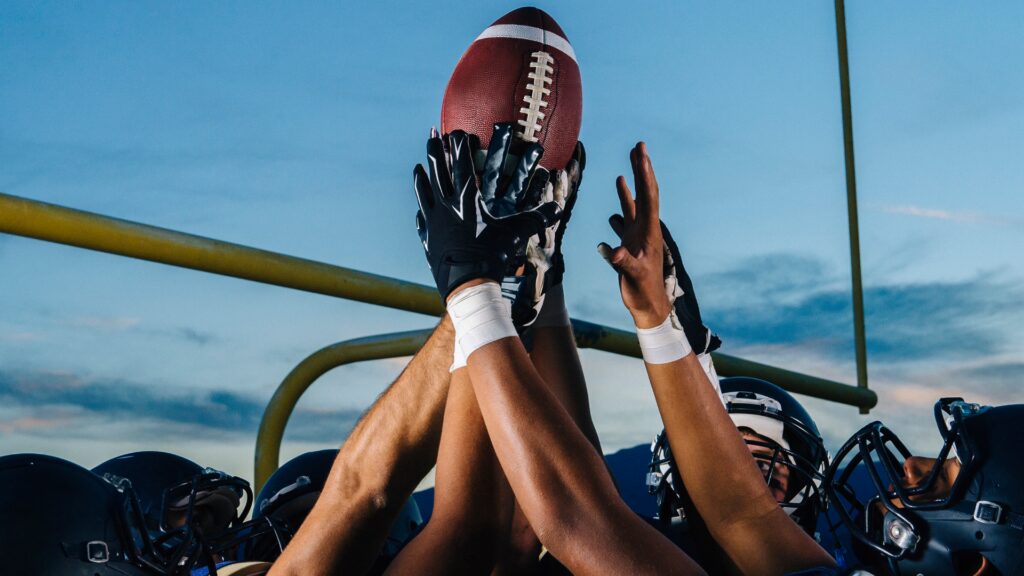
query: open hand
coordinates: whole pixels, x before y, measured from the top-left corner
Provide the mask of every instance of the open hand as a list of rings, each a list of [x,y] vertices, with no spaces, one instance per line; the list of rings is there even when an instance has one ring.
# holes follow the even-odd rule
[[[644,143],[640,142],[631,150],[630,155],[636,193],[635,199],[623,175],[617,178],[616,185],[623,215],[614,215],[608,220],[621,239],[621,245],[615,249],[603,242],[598,247],[598,251],[618,273],[623,302],[632,315],[637,328],[646,328],[658,326],[669,316],[672,306],[666,294],[663,274],[664,264],[664,245],[659,217],[659,191],[653,168]]]

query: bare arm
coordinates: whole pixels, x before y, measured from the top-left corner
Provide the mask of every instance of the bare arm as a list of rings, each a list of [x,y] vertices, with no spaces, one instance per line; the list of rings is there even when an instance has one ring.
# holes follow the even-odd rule
[[[712,535],[739,572],[746,574],[779,574],[812,567],[834,565],[832,558],[782,511],[772,496],[750,453],[722,405],[719,397],[692,351],[680,358],[662,363],[645,363],[672,449],[689,494]],[[671,307],[663,286],[663,242],[658,212],[658,187],[645,146],[641,142],[631,153],[637,195],[635,201],[624,179],[619,177],[618,190],[623,211],[622,246],[612,250],[608,246],[603,252],[619,273],[623,300],[633,317],[637,327],[643,329],[659,326],[669,317]]]
[[[701,574],[700,568],[659,533],[631,512],[619,496],[604,467],[604,462],[555,396],[538,375],[517,338],[503,338],[479,348],[469,358],[470,377],[495,451],[523,511],[540,539],[574,574]]]
[[[450,380],[448,368],[452,359],[454,331],[447,314],[428,340],[399,377],[377,400],[358,423],[341,448],[319,499],[293,540],[273,566],[272,576],[335,574],[342,569],[351,574],[361,574],[370,567],[382,547],[391,525],[405,502],[420,481],[434,465],[437,457],[442,418]]]
[[[588,392],[573,333],[571,326],[548,326],[535,329],[533,349],[530,353],[530,358],[539,375],[547,384],[588,440],[600,454],[602,453],[598,436],[591,415]]]
[[[548,294],[544,306],[556,306],[562,309],[553,316],[566,322],[547,323],[543,312],[538,324],[531,328],[533,341],[530,358],[540,377],[554,394],[598,454],[602,454],[600,443],[591,415],[586,384],[576,345],[573,330],[564,311],[563,287],[559,285],[554,292]],[[510,533],[509,543],[493,573],[494,576],[531,573],[536,570],[542,546],[518,503],[517,504]]]

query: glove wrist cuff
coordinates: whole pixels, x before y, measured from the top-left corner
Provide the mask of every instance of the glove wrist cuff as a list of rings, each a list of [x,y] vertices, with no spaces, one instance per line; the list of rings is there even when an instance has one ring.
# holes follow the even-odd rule
[[[637,335],[644,361],[649,364],[666,364],[682,358],[693,352],[673,310],[661,325],[651,328],[637,328]]]

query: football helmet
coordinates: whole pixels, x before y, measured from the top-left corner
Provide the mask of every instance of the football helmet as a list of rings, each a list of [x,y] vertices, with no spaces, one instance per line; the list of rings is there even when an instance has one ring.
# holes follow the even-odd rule
[[[35,454],[17,454],[0,457],[0,554],[3,558],[3,573],[15,576],[57,575],[66,576],[137,576],[167,573],[159,559],[154,556],[137,501],[129,488],[120,490],[80,466],[59,458]]]
[[[820,489],[822,478],[828,464],[828,456],[815,423],[799,401],[780,387],[763,380],[747,377],[731,377],[720,380],[721,393],[727,411],[744,438],[780,505],[808,534],[814,536],[819,515],[824,505]],[[657,498],[659,519],[668,524],[674,516],[685,517],[683,487],[664,429],[652,445],[652,458],[647,479],[649,492]]]
[[[338,449],[326,449],[302,454],[287,462],[275,471],[261,489],[255,501],[254,521],[265,518],[294,536],[313,507],[325,485],[332,466],[338,453]],[[422,515],[414,500],[409,498],[392,526],[382,551],[383,556],[393,556],[418,530],[423,523]],[[242,556],[246,559],[271,561],[278,556],[281,550],[267,544],[268,536],[254,541]]]
[[[1024,458],[1020,457],[1024,440],[1024,404],[989,407],[965,402],[960,398],[942,398],[935,404],[934,417],[943,442],[931,469],[908,478],[907,462],[913,455],[897,435],[880,422],[869,423],[844,444],[826,473],[825,488],[831,506],[853,539],[853,552],[859,561],[871,567],[885,567],[894,575],[1017,574],[1024,572]],[[951,478],[947,466],[953,458],[960,469]]]
[[[118,456],[95,467],[92,471],[116,487],[130,487],[137,497],[147,531],[157,553],[165,564],[184,572],[198,566],[205,566],[210,574],[216,574],[216,562],[234,554],[239,545],[269,533],[283,548],[284,541],[276,525],[264,520],[245,523],[244,519],[250,512],[253,496],[247,480],[210,468],[205,468],[186,458],[165,452],[145,451]]]

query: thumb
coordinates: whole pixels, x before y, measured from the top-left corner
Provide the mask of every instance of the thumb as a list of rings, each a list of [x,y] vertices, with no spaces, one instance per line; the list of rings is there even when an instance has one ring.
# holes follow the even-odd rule
[[[615,249],[605,242],[601,242],[596,249],[603,259],[607,262],[621,275],[628,266],[629,254],[627,249],[621,246]]]

